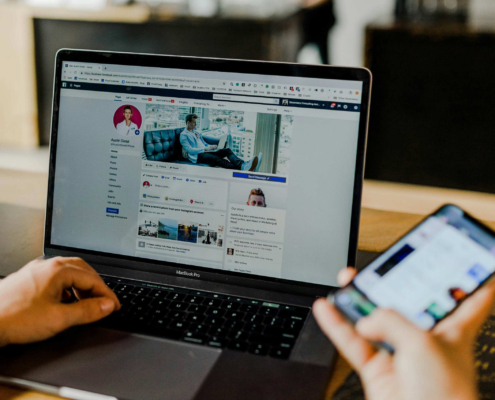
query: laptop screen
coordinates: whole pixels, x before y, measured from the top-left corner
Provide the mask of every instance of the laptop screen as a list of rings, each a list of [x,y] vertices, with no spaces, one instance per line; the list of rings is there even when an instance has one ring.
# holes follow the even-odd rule
[[[61,246],[242,274],[324,285],[336,285],[336,272],[346,265],[348,258],[363,84],[358,81],[205,71],[62,61],[51,233],[51,244]]]

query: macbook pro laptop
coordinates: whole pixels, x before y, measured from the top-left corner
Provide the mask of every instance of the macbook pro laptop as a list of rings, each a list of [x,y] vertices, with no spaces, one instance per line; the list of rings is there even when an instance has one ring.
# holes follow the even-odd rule
[[[337,287],[337,271],[350,264],[355,266],[371,78],[366,69],[264,62],[73,50],[63,49],[56,56],[48,193],[44,245],[44,256],[80,256],[95,268],[121,301],[123,309],[95,325],[75,328],[44,342],[27,346],[13,346],[2,350],[0,374],[38,383],[94,393],[87,398],[140,400],[275,399],[318,399],[324,396],[336,350],[319,329],[311,313],[312,302]],[[222,140],[221,151],[210,152],[206,147]]]

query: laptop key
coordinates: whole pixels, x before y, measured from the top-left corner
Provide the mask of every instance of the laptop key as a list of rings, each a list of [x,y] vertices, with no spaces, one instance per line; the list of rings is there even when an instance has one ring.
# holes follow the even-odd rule
[[[290,350],[289,349],[273,348],[272,349],[269,353],[270,356],[275,358],[284,359],[288,359],[290,354]]]
[[[258,344],[254,344],[250,346],[249,345],[248,351],[249,353],[262,356],[266,356],[268,354],[269,350],[269,346],[265,344],[259,343]]]
[[[223,348],[228,344],[228,340],[226,338],[218,336],[211,336],[207,342],[207,345],[212,347]]]
[[[103,279],[108,287],[112,290],[116,289],[115,288],[118,284],[115,282],[111,282],[107,281],[104,279]]]
[[[244,342],[248,339],[249,335],[249,333],[244,331],[239,330],[235,330],[230,332],[228,338],[236,341],[240,341]]]
[[[244,330],[253,333],[260,333],[263,331],[264,327],[264,325],[253,323],[248,323],[244,326]]]
[[[235,311],[236,310],[240,307],[240,304],[236,302],[228,301],[224,301],[221,305],[220,307],[224,309]]]
[[[281,311],[280,309],[278,316],[281,318],[290,319],[288,318],[303,321],[306,319],[308,313],[307,311],[299,310],[288,310],[282,309]]]
[[[192,332],[200,333],[205,334],[207,333],[210,327],[207,325],[194,323],[190,325],[188,330]]]
[[[122,292],[129,293],[136,287],[132,285],[123,284],[119,284],[119,286],[118,284],[114,290],[116,292]]]
[[[139,295],[140,296],[144,296],[148,295],[151,291],[151,289],[140,287],[134,287],[134,289],[130,292],[133,294]]]
[[[187,309],[188,312],[199,314],[204,314],[206,310],[206,306],[191,304]]]
[[[165,329],[171,322],[171,320],[167,318],[157,317],[151,319],[150,325],[152,328],[159,329]]]
[[[237,341],[231,341],[228,346],[228,348],[233,350],[245,352],[247,349],[247,345],[245,342]]]
[[[287,319],[283,327],[287,331],[296,332],[300,331],[303,325],[304,324],[300,321],[288,320]]]
[[[167,297],[167,299],[174,301],[181,301],[187,296],[184,294],[180,293],[170,292],[170,293]]]
[[[139,305],[145,306],[149,306],[152,300],[151,298],[147,297],[136,296],[132,301],[134,304]]]
[[[275,345],[277,346],[275,347],[286,349],[292,349],[295,343],[294,341],[290,340],[283,340]]]
[[[229,320],[239,320],[239,321],[243,319],[245,315],[244,313],[235,311],[228,311],[225,315],[224,317]]]
[[[187,314],[187,313],[180,311],[173,311],[171,310],[167,316],[167,317],[172,319],[175,320],[182,320],[186,318]]]
[[[236,320],[227,320],[227,322],[225,322],[224,327],[231,330],[242,330],[245,324],[244,322]]]
[[[213,336],[222,337],[226,338],[229,332],[229,330],[225,328],[216,326],[212,326],[209,331],[209,335]]]
[[[188,305],[188,304],[180,302],[174,301],[169,305],[169,309],[175,311],[184,311],[187,309]]]
[[[117,292],[116,294],[121,304],[126,303],[132,303],[136,296],[136,295],[131,294],[123,292]]]
[[[150,297],[154,299],[164,299],[168,296],[170,292],[161,290],[152,290],[148,295],[148,297]]]
[[[189,322],[183,321],[175,321],[175,320],[170,323],[169,328],[170,329],[179,331],[184,332],[187,330],[190,324]]]
[[[225,319],[211,316],[205,320],[205,324],[210,325],[217,326],[221,326],[225,323]]]
[[[256,315],[250,314],[246,314],[245,318],[244,319],[247,323],[251,323],[260,324],[262,323],[265,317],[255,314]]]
[[[133,305],[129,310],[129,311],[139,315],[145,314],[147,311],[148,307],[140,305]]]
[[[268,316],[274,316],[278,313],[278,309],[270,307],[261,307],[259,311],[258,312],[259,315]]]
[[[203,322],[206,318],[206,316],[199,314],[198,314],[191,313],[187,315],[186,320],[195,323],[199,323]]]
[[[153,317],[163,317],[167,315],[168,311],[168,310],[160,308],[151,308],[150,310],[149,308],[148,315],[149,315]]]
[[[186,303],[195,304],[199,305],[200,304],[205,300],[205,298],[200,296],[187,296],[183,301]]]
[[[274,317],[272,318],[266,318],[264,321],[265,324],[271,327],[280,327],[283,325],[284,321],[282,318]]]
[[[150,305],[153,307],[157,308],[161,308],[165,309],[168,308],[171,303],[169,300],[158,299],[154,299],[151,303]]]
[[[260,307],[255,305],[249,304],[243,304],[239,309],[239,311],[244,312],[248,314],[256,314],[258,311]]]
[[[208,308],[206,312],[206,315],[211,316],[222,317],[225,315],[226,311],[222,309],[214,308]]]
[[[184,341],[197,344],[202,344],[207,340],[207,336],[203,334],[195,332],[187,332],[183,338]]]
[[[210,307],[214,307],[216,308],[220,306],[222,302],[222,300],[218,299],[205,299],[207,300],[203,302],[203,305]]]

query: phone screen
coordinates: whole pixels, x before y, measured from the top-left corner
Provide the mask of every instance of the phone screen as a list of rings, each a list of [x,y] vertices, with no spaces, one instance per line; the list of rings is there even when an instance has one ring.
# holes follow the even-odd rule
[[[495,272],[495,234],[455,206],[449,205],[443,207],[429,217],[359,273],[351,284],[335,293],[334,302],[351,320],[355,321],[368,314],[376,307],[394,309],[421,328],[427,330],[434,326]]]

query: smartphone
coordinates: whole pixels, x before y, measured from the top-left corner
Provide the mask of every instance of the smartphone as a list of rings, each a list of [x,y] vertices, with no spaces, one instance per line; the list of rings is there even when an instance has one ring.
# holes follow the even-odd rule
[[[495,232],[455,205],[444,205],[424,220],[356,275],[352,282],[333,294],[333,301],[338,310],[352,323],[369,314],[377,307],[395,310],[422,329],[429,330],[455,310],[458,305],[492,277],[495,271]],[[385,348],[392,350],[386,343]]]

